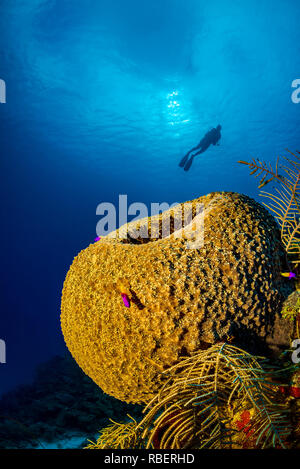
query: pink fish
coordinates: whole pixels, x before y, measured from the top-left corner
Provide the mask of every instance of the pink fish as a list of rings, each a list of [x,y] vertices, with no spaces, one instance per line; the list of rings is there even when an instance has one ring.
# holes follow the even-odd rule
[[[94,239],[95,242],[100,240],[102,238],[99,236]]]
[[[121,293],[122,299],[125,306],[125,307],[129,308],[130,306],[130,301],[127,294],[123,293]]]
[[[290,279],[295,278],[296,278],[296,274],[292,272],[284,272],[286,273],[281,273],[282,276]]]

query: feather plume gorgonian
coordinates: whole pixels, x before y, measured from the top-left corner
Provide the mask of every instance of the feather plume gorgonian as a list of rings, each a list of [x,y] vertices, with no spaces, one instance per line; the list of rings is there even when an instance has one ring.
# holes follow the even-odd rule
[[[96,442],[94,442],[89,440],[89,445],[84,448],[87,449],[138,449],[143,447],[143,443],[141,439],[141,428],[137,429],[137,423],[134,418],[133,418],[128,415],[130,421],[126,423],[119,423],[111,420],[112,424],[101,430],[100,435]]]
[[[268,203],[263,203],[273,214],[278,222],[281,230],[281,240],[285,247],[290,263],[299,264],[300,260],[300,156],[300,152],[294,153],[288,150],[290,157],[282,157],[285,161],[283,165],[278,166],[279,159],[277,159],[275,168],[270,164],[253,159],[251,163],[243,161],[238,162],[248,165],[251,171],[250,174],[256,177],[261,177],[258,188],[260,189],[273,180],[278,182],[280,187],[276,187],[273,193],[261,191],[260,195],[268,199]],[[282,171],[283,175],[279,174],[278,167]]]
[[[250,443],[252,448],[284,448],[292,430],[290,409],[279,390],[278,375],[288,371],[271,364],[265,358],[254,356],[241,349],[225,343],[218,343],[205,350],[200,350],[189,357],[183,358],[175,365],[163,372],[167,379],[159,391],[147,405],[144,410],[145,416],[138,424],[134,419],[124,424],[114,422],[102,431],[96,443],[90,442],[86,449],[130,449],[134,448],[175,449],[210,449],[243,447],[243,441],[251,439]],[[251,414],[251,420],[247,422],[247,428],[239,428],[234,424],[235,418],[246,413]]]
[[[157,447],[158,441],[160,449],[208,448],[212,449],[233,447],[235,443],[235,437],[238,432],[232,425],[233,416],[242,410],[251,408],[253,412],[253,418],[250,424],[253,441],[253,446],[258,448],[285,447],[285,441],[291,432],[290,413],[288,408],[285,404],[278,401],[278,385],[272,379],[283,370],[273,368],[264,358],[256,357],[236,347],[224,343],[214,345],[207,350],[198,352],[189,357],[182,360],[168,370],[169,380],[164,384],[159,392],[145,408],[146,415],[139,425],[145,429],[141,437],[147,441],[146,448]]]

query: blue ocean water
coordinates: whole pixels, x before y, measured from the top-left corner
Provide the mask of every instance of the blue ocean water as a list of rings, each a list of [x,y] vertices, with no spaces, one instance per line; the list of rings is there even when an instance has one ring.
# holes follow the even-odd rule
[[[29,380],[37,364],[65,350],[59,323],[61,289],[65,275],[75,255],[94,240],[97,225],[96,206],[103,201],[118,204],[118,194],[127,194],[129,202],[182,202],[213,191],[226,190],[242,192],[258,199],[257,183],[237,161],[258,157],[271,162],[286,149],[299,150],[300,106],[291,101],[291,82],[300,76],[300,34],[299,25],[300,3],[296,0],[242,0],[154,0],[150,2],[143,0],[0,0],[1,49],[0,54],[0,78],[6,81],[6,104],[0,104],[1,204],[1,300],[0,339],[6,340],[7,364],[0,364],[0,393]],[[187,150],[199,142],[206,132],[219,123],[223,126],[220,146],[210,148],[194,162],[189,173],[178,167],[178,162]]]

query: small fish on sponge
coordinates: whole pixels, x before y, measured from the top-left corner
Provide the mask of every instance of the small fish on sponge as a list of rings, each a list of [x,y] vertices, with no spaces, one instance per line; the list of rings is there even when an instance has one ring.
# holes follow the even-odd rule
[[[129,300],[130,292],[130,286],[129,282],[125,279],[118,279],[116,283],[116,286],[119,291],[120,291],[123,302],[125,306],[125,307],[129,308],[130,306],[130,298]]]
[[[126,402],[137,403],[148,403],[154,398],[167,378],[162,372],[177,363],[185,356],[201,350],[205,344],[213,344],[224,337],[233,335],[242,348],[250,347],[256,355],[263,349],[276,356],[289,346],[294,335],[295,323],[282,318],[282,304],[295,289],[294,281],[283,278],[279,273],[288,271],[285,252],[277,222],[265,208],[246,195],[228,192],[214,192],[172,208],[162,213],[131,222],[101,239],[100,243],[92,243],[76,256],[66,276],[62,294],[61,325],[66,345],[81,368],[106,393]],[[192,210],[192,218],[184,228],[185,234],[189,233],[197,214],[198,207],[203,207],[205,230],[205,245],[201,247],[182,236],[182,224],[177,228],[170,220],[184,220],[184,215]],[[158,230],[158,237],[140,244],[124,235],[144,228],[151,232]],[[166,237],[163,231],[166,221],[170,226],[170,235]],[[121,294],[126,294],[130,302],[130,309],[124,303]],[[249,265],[253,283],[249,289]],[[273,320],[265,322],[271,309]],[[230,268],[230,279],[226,265]]]
[[[291,279],[294,278],[296,278],[296,274],[292,272],[287,272],[289,273],[281,273],[281,276]]]
[[[124,305],[129,308],[130,306],[130,301],[127,295],[128,294],[122,293],[121,294],[121,295]]]

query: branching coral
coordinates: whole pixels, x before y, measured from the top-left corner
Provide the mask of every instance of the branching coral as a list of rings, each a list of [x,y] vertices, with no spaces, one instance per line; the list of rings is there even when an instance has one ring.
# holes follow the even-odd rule
[[[182,359],[179,363],[164,372],[168,379],[156,395],[145,408],[146,415],[139,424],[122,427],[121,434],[131,441],[134,433],[139,445],[142,437],[146,448],[173,449],[196,448],[233,448],[243,447],[250,442],[251,446],[260,448],[285,447],[292,430],[290,409],[279,390],[278,375],[283,371],[271,365],[266,359],[254,356],[234,346],[224,343],[219,343],[206,350],[197,352],[190,357]],[[116,447],[121,448],[118,437],[118,427],[114,426],[108,438],[100,436],[96,448],[110,447],[111,441],[117,443]],[[117,436],[113,441],[110,437],[111,433]],[[106,446],[102,445],[106,440]]]
[[[137,427],[137,422],[133,418],[129,416],[131,421],[127,423],[121,423],[115,422],[111,420],[112,424],[105,428],[101,430],[100,435],[96,442],[89,441],[90,444],[84,449],[133,449],[143,448],[144,446],[143,440],[141,438],[142,429]]]
[[[270,378],[275,376],[280,371],[270,367],[268,362],[261,358],[255,357],[240,349],[224,343],[216,345],[205,351],[198,352],[191,357],[185,359],[168,370],[168,374],[172,375],[157,395],[147,406],[148,413],[141,423],[146,429],[143,436],[149,434],[147,447],[149,447],[162,423],[167,419],[173,419],[161,438],[161,449],[186,447],[203,448],[223,448],[233,444],[235,440],[233,437],[236,432],[231,423],[234,416],[241,409],[253,408],[254,413],[250,426],[256,436],[256,446],[263,448],[279,445],[284,447],[284,441],[291,431],[289,409],[282,403],[278,403],[278,383],[274,383]],[[154,419],[153,429],[149,430],[150,424]]]
[[[275,187],[275,194],[263,191],[261,191],[261,195],[270,201],[264,204],[274,215],[279,223],[281,230],[281,238],[291,263],[299,264],[300,260],[300,163],[299,152],[293,153],[288,150],[292,157],[283,157],[286,163],[280,167],[285,175],[281,176],[278,172],[278,165],[279,159],[277,159],[275,169],[270,165],[255,159],[250,163],[243,161],[238,162],[248,165],[251,170],[250,174],[252,174],[256,177],[263,176],[259,184],[259,189],[263,187],[271,181],[276,180],[280,185],[280,189]]]
[[[283,156],[284,164],[279,166],[279,158],[277,158],[275,169],[270,164],[253,159],[250,163],[243,161],[238,162],[248,165],[251,171],[250,174],[256,177],[263,175],[258,187],[261,188],[273,180],[279,183],[280,188],[276,187],[274,193],[261,191],[260,195],[268,199],[268,203],[263,203],[274,215],[278,222],[281,230],[281,240],[285,248],[288,260],[298,274],[299,273],[300,255],[300,156],[300,152],[294,153],[288,150],[290,157]],[[299,338],[299,299],[294,297],[288,299],[282,310],[282,314],[283,318],[287,318],[296,323],[296,333]],[[296,281],[296,287],[299,291],[300,284],[299,277]],[[296,275],[294,274],[282,272],[283,276]],[[280,175],[278,168],[282,169],[283,175]]]

